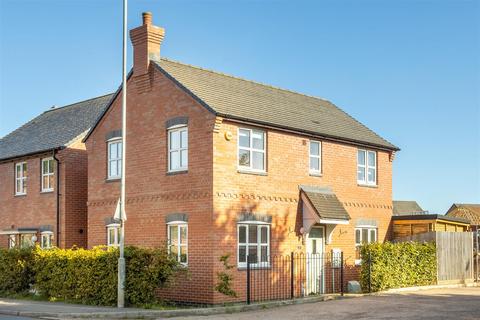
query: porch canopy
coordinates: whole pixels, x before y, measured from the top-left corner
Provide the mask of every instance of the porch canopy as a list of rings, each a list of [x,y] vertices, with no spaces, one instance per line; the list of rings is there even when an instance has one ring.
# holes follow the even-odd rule
[[[332,232],[336,225],[348,225],[351,218],[346,210],[333,191],[328,187],[304,186],[300,186],[300,195],[302,203],[303,227],[304,233],[308,233],[313,225],[318,224],[326,225],[327,243],[330,243]]]

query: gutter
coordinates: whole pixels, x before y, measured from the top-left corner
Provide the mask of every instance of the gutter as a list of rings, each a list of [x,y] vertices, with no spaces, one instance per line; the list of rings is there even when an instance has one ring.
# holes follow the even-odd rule
[[[53,157],[56,162],[56,246],[59,247],[60,245],[60,162],[58,158],[56,157],[57,151],[55,148],[52,152],[53,152]]]

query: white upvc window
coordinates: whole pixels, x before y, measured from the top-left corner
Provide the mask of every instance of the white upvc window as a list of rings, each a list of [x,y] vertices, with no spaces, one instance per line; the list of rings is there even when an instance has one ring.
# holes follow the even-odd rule
[[[122,140],[117,138],[112,140],[108,141],[108,170],[107,168],[108,174],[108,179],[117,179],[121,178],[122,162]]]
[[[188,127],[183,125],[179,127],[172,127],[168,129],[168,172],[183,171],[188,170]]]
[[[111,224],[107,225],[107,246],[110,247],[118,247],[120,239],[120,224],[116,223]]]
[[[10,234],[8,237],[8,247],[9,249],[13,249],[13,248],[17,247],[17,240],[18,238],[16,234]]]
[[[41,233],[41,235],[40,240],[41,238],[40,244],[41,248],[45,249],[49,249],[52,248],[53,242],[53,232],[49,231],[45,231]]]
[[[26,234],[20,234],[20,248],[27,248],[32,247],[34,246],[37,239],[36,234],[34,233],[28,233]]]
[[[15,166],[15,194],[18,195],[25,195],[27,192],[27,163],[25,162],[20,162],[22,163],[17,163]]]
[[[167,224],[168,242],[168,251],[177,261],[183,265],[188,265],[188,224],[183,221],[177,221],[175,222],[170,222]]]
[[[373,226],[363,226],[359,227],[355,227],[355,245],[356,253],[355,262],[357,265],[361,263],[360,248],[362,244],[376,242],[377,240],[377,227]]]
[[[358,149],[357,154],[357,183],[365,185],[376,185],[377,181],[377,155],[375,151],[371,151],[360,149]]]
[[[266,168],[266,146],[265,131],[255,129],[239,128],[238,133],[238,168],[253,171],[265,172]]]
[[[54,159],[52,158],[45,158],[47,159],[42,159],[42,192],[50,192],[54,190]]]
[[[249,260],[251,267],[268,267],[270,258],[270,225],[268,224],[261,223],[254,221],[256,222],[242,222],[237,225],[237,237],[238,241],[237,260],[238,267],[242,268],[247,267],[247,257]]]
[[[321,174],[322,164],[321,157],[322,151],[322,147],[321,142],[312,140],[310,140],[309,147],[309,170],[310,174],[318,175]]]

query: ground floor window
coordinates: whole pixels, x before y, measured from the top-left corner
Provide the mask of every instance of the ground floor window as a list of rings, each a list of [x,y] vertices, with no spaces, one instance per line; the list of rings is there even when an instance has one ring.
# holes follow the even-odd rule
[[[171,222],[167,225],[168,229],[168,250],[171,255],[175,257],[178,262],[184,265],[188,265],[188,227],[187,223],[183,222]]]
[[[363,227],[359,227],[355,228],[355,242],[356,254],[355,261],[356,265],[361,263],[360,249],[362,244],[374,242],[378,241],[377,240],[377,228],[373,226],[361,226]]]
[[[9,249],[13,249],[13,248],[17,247],[17,235],[13,234],[11,234],[10,236],[9,234],[8,241],[8,245]]]
[[[53,232],[50,231],[46,231],[41,233],[41,240],[40,242],[41,248],[46,249],[48,249],[52,247],[53,239]]]
[[[119,245],[120,237],[120,224],[109,224],[111,225],[107,225],[107,246],[110,247],[116,247]]]
[[[251,265],[255,267],[268,266],[269,262],[270,248],[270,224],[248,223],[237,224],[238,242],[237,262],[239,267],[247,267],[247,256],[251,264]]]
[[[37,236],[33,233],[26,233],[20,235],[20,248],[29,248],[34,246],[36,241],[37,241]]]

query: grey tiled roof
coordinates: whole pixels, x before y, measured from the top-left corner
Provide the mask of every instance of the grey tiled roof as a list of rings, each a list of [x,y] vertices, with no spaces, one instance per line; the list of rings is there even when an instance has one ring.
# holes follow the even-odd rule
[[[398,148],[375,133],[329,101],[274,87],[187,65],[165,59],[155,61],[156,66],[165,74],[189,92],[205,106],[220,116],[235,119],[259,123],[325,137],[375,146],[392,150],[398,150]]]
[[[425,214],[426,212],[420,207],[416,201],[395,201],[394,199],[393,204],[393,215],[396,216],[406,215],[419,214]]]
[[[307,186],[301,186],[301,191],[305,194],[312,205],[321,219],[349,220],[350,220],[350,216],[342,204],[337,197],[330,188],[323,188]]]
[[[103,96],[87,100],[66,106],[53,109],[46,111],[9,134],[0,139],[0,160],[12,158],[67,146],[73,140],[89,130],[95,124],[97,119],[104,111],[113,95],[109,94]]]

